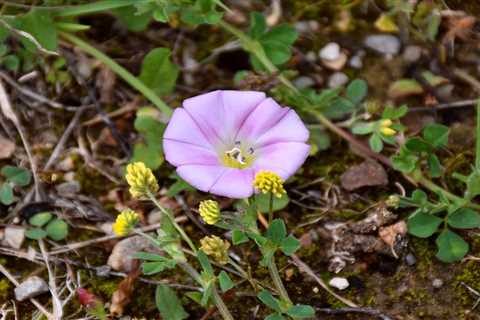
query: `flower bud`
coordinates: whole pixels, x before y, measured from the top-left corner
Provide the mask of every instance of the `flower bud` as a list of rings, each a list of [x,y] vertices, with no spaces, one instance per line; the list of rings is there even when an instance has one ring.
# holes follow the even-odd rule
[[[151,170],[152,169],[147,168],[143,162],[134,162],[136,163],[129,164],[126,169],[127,173],[125,177],[130,187],[129,191],[134,198],[138,198],[146,196],[150,193],[156,193],[159,188],[157,181]]]
[[[227,264],[229,259],[228,256],[228,250],[230,246],[229,242],[218,237],[214,235],[205,237],[200,240],[201,245],[200,249],[208,255],[213,257],[215,261],[223,265]]]
[[[384,127],[380,129],[380,131],[383,135],[388,136],[394,136],[396,133],[397,132],[393,129],[388,127]]]
[[[218,202],[213,200],[204,200],[206,201],[201,201],[199,207],[199,211],[200,215],[206,223],[212,225],[218,222],[219,221],[221,212],[220,209]]]
[[[254,181],[254,188],[260,191],[265,194],[270,192],[276,196],[276,197],[281,198],[286,192],[283,186],[283,180],[275,173],[271,171],[259,171],[256,175]]]
[[[134,228],[139,221],[139,217],[137,213],[134,211],[130,209],[125,209],[127,210],[122,211],[117,217],[115,222],[112,227],[113,230],[115,234],[120,236],[124,236],[128,235],[133,228]]]
[[[397,195],[390,195],[385,202],[385,203],[387,206],[388,207],[394,208],[398,208],[398,207],[400,203],[400,197]]]

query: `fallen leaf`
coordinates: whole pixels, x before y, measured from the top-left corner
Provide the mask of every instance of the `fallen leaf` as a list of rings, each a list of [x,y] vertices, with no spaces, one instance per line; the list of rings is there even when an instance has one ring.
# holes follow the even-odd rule
[[[120,316],[123,314],[124,308],[131,300],[131,296],[134,290],[134,286],[136,281],[141,273],[140,269],[136,268],[131,272],[128,275],[125,279],[121,281],[116,291],[113,293],[111,301],[110,311],[113,315]]]
[[[388,177],[383,167],[378,163],[374,161],[364,161],[363,163],[350,167],[346,172],[342,174],[341,179],[341,184],[344,189],[350,191],[366,186],[382,186],[388,184]]]
[[[399,236],[403,238],[405,235],[407,231],[407,227],[406,222],[402,220],[392,225],[386,226],[388,227],[383,227],[379,229],[379,235],[382,240],[391,247],[393,248],[394,247],[396,242],[399,237]]]

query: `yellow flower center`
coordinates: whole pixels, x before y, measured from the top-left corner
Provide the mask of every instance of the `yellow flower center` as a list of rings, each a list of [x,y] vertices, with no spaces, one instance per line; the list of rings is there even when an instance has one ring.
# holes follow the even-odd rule
[[[221,161],[224,165],[228,167],[240,169],[244,169],[250,167],[254,160],[254,149],[250,147],[243,146],[241,141],[235,142],[235,146],[230,149],[223,152],[221,156]]]

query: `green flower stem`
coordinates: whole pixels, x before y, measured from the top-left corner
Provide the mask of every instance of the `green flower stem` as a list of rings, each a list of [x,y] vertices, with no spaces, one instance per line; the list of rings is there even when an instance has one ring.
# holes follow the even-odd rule
[[[268,223],[271,224],[273,220],[273,206],[274,196],[273,192],[270,192],[269,203],[269,210],[268,219]]]
[[[140,80],[112,59],[91,45],[70,33],[60,32],[60,35],[65,39],[79,47],[82,50],[96,58],[110,68],[124,80],[141,93],[156,106],[166,115],[171,117],[172,111],[169,106],[165,104],[157,94],[149,88]]]
[[[234,319],[228,309],[222,298],[218,293],[216,286],[213,286],[212,298],[217,308],[222,316],[226,320],[232,320]],[[205,284],[200,275],[191,265],[185,262],[177,264],[196,281],[203,287],[205,287]]]
[[[281,298],[286,301],[290,304],[292,304],[292,302],[284,286],[280,276],[279,273],[278,269],[275,262],[274,257],[272,257],[268,264],[268,267],[270,275],[273,281],[274,285],[278,292]]]
[[[479,98],[476,108],[476,115],[477,119],[476,130],[476,153],[475,166],[477,170],[480,170],[480,100]]]
[[[93,13],[101,12],[122,7],[133,5],[144,4],[149,3],[154,1],[152,0],[105,0],[99,1],[93,3],[73,6],[69,6],[54,10],[55,16],[60,17],[69,17],[76,16]]]
[[[175,220],[173,216],[160,204],[153,194],[149,193],[148,197],[159,209],[170,221],[186,243],[188,244],[190,248],[196,256],[197,250],[197,249],[193,242],[190,238],[185,232],[178,224]]]

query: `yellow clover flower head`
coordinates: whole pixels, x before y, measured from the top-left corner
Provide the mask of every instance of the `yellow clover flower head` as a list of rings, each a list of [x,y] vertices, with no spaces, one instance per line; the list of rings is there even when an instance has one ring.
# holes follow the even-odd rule
[[[275,172],[262,170],[257,173],[254,180],[254,188],[264,193],[268,193],[270,192],[276,196],[276,197],[281,198],[286,192],[283,186],[283,181]]]
[[[397,195],[390,195],[385,202],[385,203],[387,206],[395,209],[399,207],[400,203],[400,197]]]
[[[392,136],[396,134],[396,131],[389,127],[393,124],[392,121],[389,119],[385,119],[380,121],[380,131],[383,135],[388,136]]]
[[[122,211],[117,217],[115,222],[112,227],[113,230],[116,235],[120,236],[124,236],[128,235],[133,228],[134,228],[139,221],[139,217],[137,213],[134,211],[130,209],[125,209],[127,210]]]
[[[199,207],[199,211],[200,215],[206,223],[212,225],[216,223],[220,220],[220,213],[221,215],[219,204],[217,201],[211,200],[205,200],[200,202]]]
[[[228,250],[230,246],[230,242],[223,240],[217,236],[213,235],[211,236],[206,236],[200,240],[201,245],[200,249],[208,255],[213,257],[215,261],[223,265],[227,264],[229,259],[228,258]]]
[[[129,191],[134,198],[139,198],[145,196],[149,193],[156,193],[159,188],[157,181],[151,170],[152,169],[147,168],[143,162],[136,162],[128,165],[126,169],[127,173],[125,177],[130,187]]]

